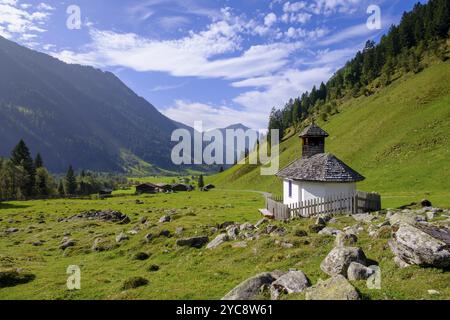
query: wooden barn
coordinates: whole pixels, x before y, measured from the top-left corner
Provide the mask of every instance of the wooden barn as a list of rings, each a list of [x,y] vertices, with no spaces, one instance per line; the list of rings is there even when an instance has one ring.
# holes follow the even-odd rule
[[[172,186],[170,184],[158,183],[154,185],[157,187],[158,191],[159,192],[163,193],[172,191]]]
[[[182,192],[193,191],[194,188],[190,185],[184,184],[172,184],[171,186],[173,191],[178,192]]]
[[[137,186],[136,187],[136,193],[139,194],[153,194],[158,192],[158,188],[155,184],[149,183],[144,183]]]

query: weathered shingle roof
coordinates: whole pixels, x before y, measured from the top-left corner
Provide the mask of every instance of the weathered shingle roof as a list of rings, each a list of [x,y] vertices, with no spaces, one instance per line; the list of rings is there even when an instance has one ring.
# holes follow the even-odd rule
[[[277,173],[277,177],[303,181],[334,182],[358,182],[366,179],[365,178],[333,155],[326,153],[321,153],[308,158],[302,158],[292,163],[288,166]]]
[[[306,128],[304,130],[300,135],[300,137],[328,137],[329,135],[329,134],[314,123],[313,124]]]

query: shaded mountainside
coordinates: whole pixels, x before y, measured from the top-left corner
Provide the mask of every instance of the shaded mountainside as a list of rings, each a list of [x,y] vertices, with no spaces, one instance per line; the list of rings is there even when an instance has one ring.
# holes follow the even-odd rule
[[[157,167],[173,169],[170,157],[171,146],[170,135],[179,125],[163,115],[153,106],[144,99],[138,96],[111,73],[84,66],[66,64],[45,54],[33,51],[0,37],[0,133],[2,140],[0,147],[0,156],[8,156],[11,149],[22,137],[34,152],[41,152],[48,167],[53,171],[62,172],[71,164],[76,168],[100,171],[122,171],[128,167],[127,159],[132,155],[134,160],[151,165],[152,170],[157,171]]]
[[[450,206],[450,161],[450,61],[435,64],[418,74],[409,74],[369,97],[361,97],[344,102],[339,108],[339,113],[331,116],[327,122],[318,122],[331,136],[326,140],[326,151],[334,154],[367,178],[357,189],[381,192],[387,204],[403,204],[420,196],[436,198],[439,204]],[[217,183],[220,187],[258,190],[281,193],[281,182],[274,176],[260,176],[260,167],[249,165],[238,165],[218,175],[209,178],[207,182]],[[301,156],[301,144],[297,132],[290,128],[280,146],[280,169]]]

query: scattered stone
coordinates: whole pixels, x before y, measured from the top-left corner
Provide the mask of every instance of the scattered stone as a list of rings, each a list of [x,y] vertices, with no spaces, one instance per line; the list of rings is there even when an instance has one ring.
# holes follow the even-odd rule
[[[136,253],[133,257],[133,261],[134,260],[144,261],[150,258],[150,255],[147,253],[141,252]]]
[[[118,211],[89,211],[89,212],[78,214],[68,218],[64,220],[67,221],[82,219],[95,220],[99,220],[117,223],[123,224],[127,224],[131,222],[130,218],[126,215]]]
[[[427,221],[430,221],[434,219],[435,218],[435,214],[432,212],[426,212],[426,215]]]
[[[159,219],[159,223],[167,223],[171,221],[171,216],[167,215],[165,215]]]
[[[158,265],[152,264],[154,265],[150,265],[149,270],[151,272],[156,272],[160,270],[160,267]]]
[[[336,247],[345,247],[352,246],[356,244],[358,240],[357,236],[353,234],[349,234],[341,232],[336,235],[335,244]]]
[[[260,295],[262,287],[266,286],[270,286],[278,277],[277,277],[272,273],[265,272],[267,273],[262,273],[248,279],[238,285],[222,298],[222,300],[252,300],[256,298]]]
[[[334,228],[328,227],[326,227],[324,228],[318,232],[319,235],[336,236],[340,233],[342,233],[343,232],[339,230]]]
[[[142,224],[146,224],[148,220],[148,217],[141,217],[140,220],[141,225]]]
[[[423,199],[420,203],[422,207],[432,207],[432,203],[428,200],[427,199]]]
[[[137,205],[141,205],[145,203],[144,202],[138,199],[137,198],[135,202]]]
[[[209,241],[208,237],[204,236],[205,237],[194,237],[182,239],[177,240],[177,245],[180,246],[186,246],[196,248],[200,248],[204,246]]]
[[[281,294],[286,294],[299,293],[303,291],[310,286],[310,282],[306,275],[301,271],[290,271],[280,277],[275,281],[271,284],[270,288],[271,300],[277,300]]]
[[[357,225],[346,227],[343,229],[345,233],[350,234],[359,235],[360,232],[364,231],[364,229],[361,225],[357,224]]]
[[[17,269],[8,269],[4,270],[0,270],[0,288],[13,287],[21,284],[25,284],[35,279],[35,275],[28,273],[23,273],[21,270]]]
[[[310,227],[309,225],[309,230],[314,233],[318,233],[326,227],[325,225],[311,225]]]
[[[153,239],[153,234],[149,233],[144,236],[144,241],[148,243]]]
[[[398,225],[403,223],[410,224],[415,224],[418,222],[425,221],[425,218],[416,214],[411,211],[407,211],[403,212],[399,212],[392,215],[389,219],[391,225]]]
[[[41,246],[45,243],[41,240],[38,240],[31,243],[33,244],[31,245],[36,246]]]
[[[357,262],[364,265],[366,264],[366,257],[364,253],[361,248],[353,247],[337,247],[332,250],[322,262],[320,266],[321,270],[327,274],[331,276],[340,275],[347,276],[347,272],[348,268],[352,262]]]
[[[306,231],[302,230],[295,230],[294,233],[295,236],[300,237],[307,237],[308,235],[308,233]]]
[[[162,230],[161,232],[160,230],[159,236],[167,237],[167,238],[171,237],[171,232],[168,230]]]
[[[8,234],[16,233],[19,232],[19,229],[17,228],[9,228],[4,231]]]
[[[373,222],[371,221],[376,220],[376,217],[369,213],[364,213],[362,214],[355,214],[351,216],[358,222],[367,223]]]
[[[119,243],[124,241],[129,240],[129,236],[122,232],[121,234],[120,232],[120,234],[116,236],[116,242]]]
[[[141,277],[133,277],[128,279],[123,283],[122,288],[122,290],[128,290],[133,289],[147,285],[150,282],[146,279]]]
[[[70,247],[76,246],[75,245],[75,241],[71,239],[70,239],[66,241],[61,244],[59,248],[62,250],[64,250]]]
[[[398,256],[394,257],[394,262],[398,267],[402,269],[406,268],[410,266],[411,265],[407,263],[398,257],[396,257]]]
[[[320,281],[312,287],[306,289],[306,294],[305,296],[306,300],[359,300],[360,297],[357,291],[345,277],[341,275],[337,275],[325,281]]]
[[[227,227],[227,229],[226,229],[228,237],[233,240],[237,239],[237,238],[239,234],[239,227],[235,225],[230,225],[232,226]]]
[[[93,250],[91,251],[101,252],[110,250],[115,248],[117,246],[110,241],[105,240],[101,238],[96,238],[98,239],[95,239],[93,244],[91,248]]]
[[[255,229],[255,227],[251,224],[247,222],[243,224],[240,227],[240,231],[251,231]]]
[[[228,221],[223,223],[219,225],[218,224],[218,229],[226,229],[230,226],[235,225],[235,222],[232,222]]]
[[[280,242],[280,244],[279,244],[282,248],[289,249],[294,247],[295,246],[291,243],[287,242]]]
[[[374,274],[375,272],[374,270],[361,264],[356,262],[352,262],[349,267],[347,272],[347,276],[349,280],[354,281],[363,280],[367,280],[370,276]]]
[[[270,221],[266,218],[264,218],[260,220],[255,224],[256,229],[257,228],[259,228],[264,224],[268,223]]]
[[[396,256],[408,264],[415,264],[423,267],[450,268],[450,231],[448,228],[417,224],[414,226],[407,224],[401,224],[399,228],[395,233],[392,240],[389,243],[391,249]]]
[[[127,232],[128,234],[133,235],[137,235],[139,233],[140,229],[137,227],[135,227],[135,228]]]
[[[428,294],[431,295],[440,295],[440,292],[436,290],[432,289],[430,289],[429,291],[428,289]]]
[[[316,225],[326,225],[326,221],[321,217],[319,217],[321,216],[317,217],[315,224]]]
[[[212,241],[208,244],[206,248],[208,249],[212,249],[216,248],[225,242],[229,240],[229,238],[227,234],[220,234]]]

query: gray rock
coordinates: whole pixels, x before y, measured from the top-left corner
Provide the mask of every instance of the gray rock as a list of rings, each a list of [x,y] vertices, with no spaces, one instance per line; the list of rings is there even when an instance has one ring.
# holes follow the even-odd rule
[[[171,221],[171,216],[169,215],[165,215],[163,216],[159,219],[159,223],[167,223]]]
[[[277,280],[278,276],[277,278],[273,273],[265,272],[267,273],[262,273],[248,279],[241,283],[224,296],[221,300],[249,300],[256,299],[261,293],[261,289],[265,286],[270,286],[273,282]]]
[[[160,237],[167,237],[167,238],[171,237],[171,232],[168,230],[161,230],[159,234]]]
[[[336,236],[340,233],[343,233],[339,230],[334,228],[328,227],[326,227],[324,228],[318,232],[319,235]]]
[[[358,222],[369,223],[376,219],[376,217],[369,213],[365,213],[361,214],[355,214],[351,216]]]
[[[129,239],[129,236],[122,232],[121,234],[120,232],[120,234],[116,236],[116,242],[119,243],[125,241]]]
[[[268,223],[270,221],[266,218],[264,218],[260,220],[255,224],[256,229],[257,228],[259,228],[264,224]]]
[[[364,229],[361,225],[357,224],[357,225],[346,227],[343,229],[345,233],[350,234],[359,235],[360,232],[364,231]]]
[[[375,272],[374,270],[356,262],[352,262],[349,267],[347,273],[348,279],[352,281],[363,280],[367,280],[370,276],[374,274]]]
[[[336,247],[340,247],[351,246],[356,244],[358,239],[356,235],[352,234],[349,234],[341,232],[336,235],[335,244]]]
[[[182,227],[177,227],[175,231],[175,234],[178,235],[182,235],[183,231],[184,233],[184,228]]]
[[[8,234],[15,233],[19,232],[19,229],[17,228],[9,228],[4,231]]]
[[[432,289],[431,289],[427,291],[429,295],[440,295],[441,293],[439,291]]]
[[[299,293],[303,291],[310,286],[310,282],[306,275],[301,271],[290,271],[280,277],[272,283],[270,287],[271,299],[273,300],[277,300],[281,294],[286,294]]]
[[[251,231],[255,229],[255,227],[250,223],[247,222],[243,224],[240,227],[240,231]]]
[[[392,240],[389,243],[391,249],[396,256],[408,264],[413,264],[425,267],[447,268],[450,267],[450,230],[446,228],[427,225],[416,224],[415,226],[403,223],[395,233]]]
[[[31,245],[36,246],[41,246],[45,243],[41,240],[38,240],[31,243],[33,244]]]
[[[353,247],[337,247],[332,250],[322,262],[320,266],[321,270],[327,274],[332,276],[339,275],[347,276],[347,272],[348,268],[352,262],[357,262],[366,265],[366,257],[364,253],[361,248]]]
[[[337,275],[325,281],[320,281],[312,287],[306,289],[306,293],[305,296],[306,300],[359,300],[360,297],[357,291],[345,277],[341,275]]]
[[[226,229],[230,226],[236,225],[235,224],[235,222],[227,221],[223,223],[222,222],[219,226],[218,224],[218,229]]]
[[[64,250],[70,247],[76,246],[75,245],[75,241],[71,239],[70,239],[66,241],[61,244],[59,248],[62,250]]]
[[[96,238],[98,239],[95,239],[93,244],[91,248],[93,250],[91,251],[101,252],[110,250],[114,249],[117,245],[116,245],[110,241],[100,238]]]
[[[430,221],[434,219],[435,218],[435,214],[432,212],[426,212],[426,217],[428,221]]]
[[[144,241],[148,243],[149,242],[153,239],[153,234],[149,233],[144,236]]]
[[[237,239],[237,238],[239,234],[239,226],[234,225],[227,227],[227,229],[226,229],[228,237],[233,240]]]
[[[225,242],[229,240],[229,238],[227,234],[220,234],[212,241],[207,245],[207,249],[212,249],[216,248]]]
[[[320,217],[317,217],[315,224],[316,225],[326,225],[327,222],[323,218],[319,216]]]
[[[202,236],[204,237],[194,237],[176,240],[178,241],[176,242],[178,246],[186,246],[196,248],[200,248],[207,244],[209,240],[207,236]]]
[[[406,268],[410,266],[411,265],[407,263],[398,257],[396,257],[398,256],[394,257],[394,262],[398,267],[402,269]]]
[[[389,219],[391,225],[398,225],[404,223],[411,224],[415,224],[418,222],[423,221],[426,219],[425,218],[416,214],[411,211],[404,211],[406,212],[401,212],[393,214]]]

